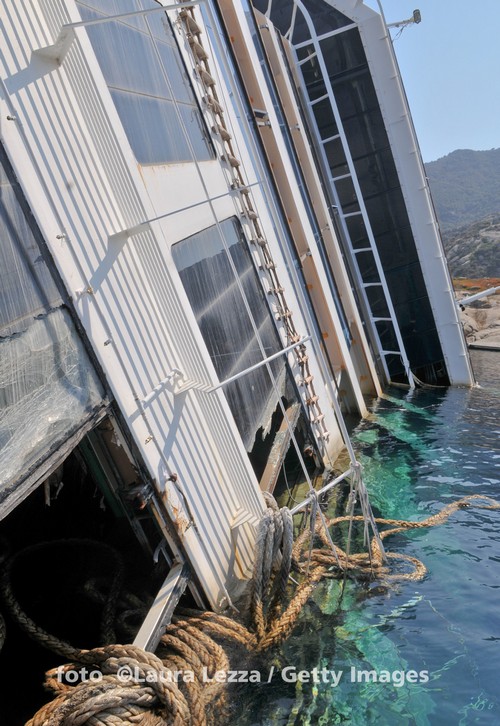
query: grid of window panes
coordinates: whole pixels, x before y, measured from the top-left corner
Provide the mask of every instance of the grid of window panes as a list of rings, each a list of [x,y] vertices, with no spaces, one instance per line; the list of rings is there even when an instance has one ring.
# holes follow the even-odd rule
[[[382,115],[358,29],[352,29],[320,41],[320,46],[330,80],[372,230],[409,360],[414,368],[441,361],[442,352],[419,261],[405,203]],[[336,188],[344,213],[355,212],[357,204],[351,177],[336,181]],[[358,249],[368,247],[369,243],[361,214],[346,218],[346,222]],[[372,254],[360,252],[356,257],[364,282],[376,282],[378,278]],[[379,321],[377,327],[384,349],[395,350],[397,346],[392,325],[384,321]],[[366,288],[372,299],[372,313],[381,308],[381,317],[387,316],[380,287]],[[344,157],[340,154],[332,173],[338,177],[338,167]],[[399,368],[402,364],[396,359],[392,365]]]
[[[332,272],[330,263],[320,228],[314,211],[314,207],[302,171],[300,161],[297,155],[280,101],[276,87],[269,68],[266,63],[263,50],[256,27],[252,24],[251,28],[253,40],[270,95],[272,99],[274,108],[293,167],[296,181],[300,190],[308,219],[313,231],[324,266],[336,309],[347,345],[351,346],[352,340],[349,325],[340,296],[335,278]],[[288,65],[287,57],[283,53],[283,61]]]
[[[418,257],[406,207],[382,115],[358,30],[348,29],[342,32],[320,40],[320,46],[365,205],[408,357],[414,370],[443,361],[443,356]],[[364,284],[380,282],[372,253],[358,251],[371,247],[332,108],[327,93],[327,85],[322,75],[315,48],[312,44],[298,48],[298,59],[314,117],[329,168],[330,180],[334,185],[344,215],[350,239]],[[365,288],[373,317],[390,317],[381,285]],[[398,350],[393,325],[388,321],[378,321],[376,325],[384,350]],[[403,370],[399,355],[388,359],[390,373],[395,376]]]
[[[141,16],[133,16],[88,26],[87,31],[122,123],[138,162],[142,164],[162,164],[190,161],[194,159],[202,161],[214,158],[214,151],[197,103],[192,86],[181,57],[166,13],[154,12]],[[146,9],[158,9],[158,4],[152,0],[87,0],[77,3],[84,21]]]
[[[310,28],[305,16],[293,0],[253,0],[253,5],[261,12],[267,14],[283,36],[289,36],[295,45],[310,39]],[[333,31],[353,23],[348,17],[322,0],[301,0],[301,5],[305,6],[307,13],[311,18],[316,34],[319,35]]]

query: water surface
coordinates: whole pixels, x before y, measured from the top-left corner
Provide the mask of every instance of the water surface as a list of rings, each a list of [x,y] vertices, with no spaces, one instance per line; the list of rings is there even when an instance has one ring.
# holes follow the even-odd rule
[[[500,511],[470,508],[457,511],[444,525],[394,536],[386,540],[388,549],[418,557],[428,567],[428,576],[421,582],[406,581],[391,588],[349,583],[341,599],[339,582],[331,581],[320,584],[276,665],[277,669],[289,666],[310,671],[315,667],[341,672],[336,686],[322,682],[285,683],[278,674],[269,685],[248,686],[239,724],[381,724],[385,726],[439,726],[500,723]],[[500,500],[500,352],[473,351],[473,365],[480,387],[469,389],[418,390],[412,393],[394,389],[374,405],[373,415],[355,430],[354,440],[375,510],[379,516],[418,520],[438,512],[445,504],[470,494],[482,494]],[[390,682],[355,682],[359,671],[389,672]],[[410,671],[417,673],[409,678],[417,682],[405,682]]]

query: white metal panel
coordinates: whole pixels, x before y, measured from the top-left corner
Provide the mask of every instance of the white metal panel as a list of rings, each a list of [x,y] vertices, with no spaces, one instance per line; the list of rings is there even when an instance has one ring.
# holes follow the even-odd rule
[[[359,22],[359,29],[385,123],[404,196],[418,254],[437,328],[451,383],[458,385],[470,385],[474,380],[462,328],[455,303],[452,283],[444,253],[437,221],[415,131],[390,36],[381,15],[360,3],[353,9],[351,0],[328,0],[331,5]]]
[[[236,561],[230,524],[242,507],[258,517],[264,503],[222,393],[201,399],[195,390],[176,396],[166,389],[141,412],[137,399],[146,396],[175,366],[192,379],[215,383],[213,368],[205,350],[199,347],[191,318],[179,303],[177,274],[171,270],[165,252],[168,246],[157,223],[127,239],[110,236],[158,215],[151,202],[83,30],[60,64],[37,57],[32,50],[55,41],[61,23],[78,19],[72,3],[52,2],[50,31],[40,9],[24,8],[13,2],[5,4],[4,27],[12,53],[2,71],[7,92],[2,105],[2,118],[15,113],[17,120],[8,124],[4,140],[41,226],[115,396],[159,490],[167,493],[167,505],[178,525],[187,552],[213,606],[219,606],[233,577],[242,576],[250,569],[253,542],[251,528],[239,537],[240,549]],[[169,477],[175,470],[196,524],[183,531],[189,515]],[[209,182],[215,165],[208,161],[206,174]],[[66,13],[67,6],[72,8],[71,19]],[[194,168],[191,180],[196,186]]]

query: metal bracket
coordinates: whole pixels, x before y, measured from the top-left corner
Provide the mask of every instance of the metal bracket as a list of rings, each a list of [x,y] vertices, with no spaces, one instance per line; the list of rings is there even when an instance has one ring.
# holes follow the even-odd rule
[[[189,570],[186,563],[174,565],[170,571],[155,599],[134,640],[134,645],[147,651],[151,652],[155,651],[179,601],[189,582]]]

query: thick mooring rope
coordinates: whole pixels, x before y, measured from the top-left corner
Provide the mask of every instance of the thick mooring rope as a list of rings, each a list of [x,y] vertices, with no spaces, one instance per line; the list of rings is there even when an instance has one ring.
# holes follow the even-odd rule
[[[500,503],[486,496],[472,495],[448,504],[439,512],[419,522],[402,520],[374,518],[376,525],[386,528],[373,536],[367,552],[349,553],[350,542],[344,550],[332,542],[341,524],[365,523],[365,516],[340,516],[327,519],[313,508],[311,523],[293,542],[292,516],[287,508],[279,509],[273,500],[267,500],[268,506],[260,522],[257,536],[255,565],[249,604],[250,621],[248,626],[230,618],[210,612],[179,608],[162,638],[155,655],[132,645],[109,644],[90,650],[79,649],[49,634],[31,620],[16,601],[11,582],[12,569],[32,548],[17,554],[6,562],[1,580],[2,595],[9,614],[34,638],[53,651],[68,658],[70,662],[47,672],[45,685],[56,697],[39,710],[26,726],[115,726],[129,724],[144,726],[203,726],[226,721],[226,684],[213,677],[218,672],[227,672],[230,668],[229,652],[237,652],[240,662],[249,655],[276,647],[290,635],[304,606],[317,583],[325,578],[376,578],[382,581],[419,580],[426,575],[426,567],[417,559],[401,553],[384,552],[379,543],[390,535],[413,529],[420,529],[442,524],[457,510],[475,506],[481,509],[500,509]],[[103,607],[108,622],[110,610],[115,609],[122,569],[118,566],[118,572]],[[300,580],[290,600],[285,605],[291,568],[297,571]],[[88,674],[76,683],[68,682],[68,676],[76,671]],[[175,672],[193,674],[188,680],[176,679]],[[392,571],[393,562],[403,563],[403,570]],[[103,546],[89,540],[90,547]],[[0,617],[0,643],[2,621]]]

